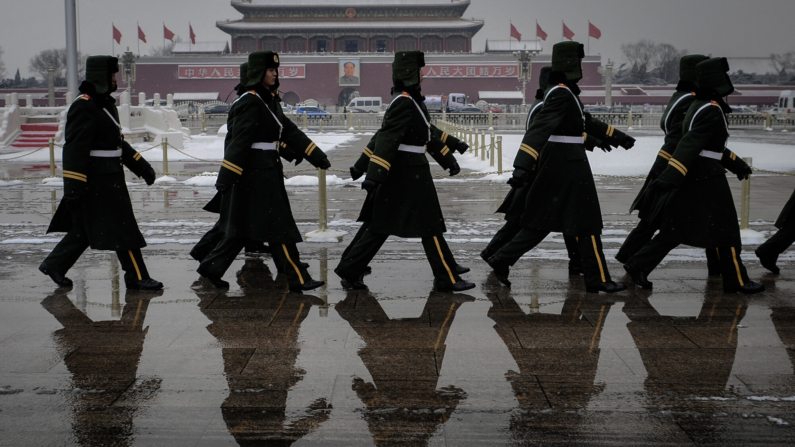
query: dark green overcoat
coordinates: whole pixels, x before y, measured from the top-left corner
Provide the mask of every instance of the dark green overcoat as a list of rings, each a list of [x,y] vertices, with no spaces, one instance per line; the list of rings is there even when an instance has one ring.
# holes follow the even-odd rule
[[[661,222],[660,237],[673,242],[705,248],[740,246],[741,240],[737,214],[723,163],[727,156],[735,162],[742,160],[724,147],[729,135],[724,111],[718,102],[697,97],[691,106],[683,122],[683,135],[665,170],[658,177],[677,186],[674,190],[663,195],[657,205],[651,220]],[[708,153],[717,154],[710,158],[703,155]]]
[[[422,97],[416,90],[411,89],[411,93],[404,92],[396,96],[385,114],[367,170],[367,178],[379,182],[372,198],[372,221],[371,228],[374,233],[393,235],[407,238],[436,236],[447,231],[428,162],[425,153],[399,152],[398,147],[402,144],[413,146],[426,146],[431,139],[432,130],[429,124],[430,118]]]
[[[776,228],[782,229],[786,226],[790,227],[795,226],[795,190],[792,195],[786,204],[777,220],[775,224]]]
[[[664,144],[658,153],[643,186],[636,197],[631,206],[630,211],[638,210],[640,219],[646,219],[651,215],[656,204],[652,194],[646,194],[647,185],[655,180],[666,167],[671,157],[683,135],[683,123],[688,110],[695,100],[695,93],[688,91],[681,90],[674,93],[669,102],[663,114],[660,125],[665,134]]]
[[[285,117],[278,100],[268,89],[258,85],[236,101],[230,137],[224,151],[224,158],[217,182],[231,186],[222,198],[220,225],[228,237],[245,238],[264,242],[287,243],[297,243],[303,240],[294,221],[284,183],[283,169],[279,151],[252,149],[254,143],[284,142],[287,146],[301,150],[301,155],[315,165],[327,155],[290,121]],[[283,127],[280,138],[280,122]]]
[[[548,142],[551,136],[584,137],[585,119],[581,102],[575,91],[563,84],[558,84],[547,89],[543,107],[534,118],[524,138],[514,162],[514,167],[531,171],[537,162],[537,173],[526,199],[521,224],[534,229],[552,232],[561,232],[568,235],[587,235],[600,234],[603,226],[600,206],[592,173],[587,157],[584,143],[568,143]],[[539,155],[537,148],[543,148]]]
[[[82,225],[89,239],[90,247],[97,250],[126,250],[145,247],[146,243],[138,228],[126,184],[123,166],[127,167],[137,176],[142,176],[151,165],[123,139],[118,121],[118,112],[114,104],[104,99],[83,94],[69,107],[65,129],[65,142],[63,150],[64,195],[81,195],[80,207],[74,214],[67,209],[62,201],[55,213],[47,232],[69,232],[75,224]],[[92,150],[112,151],[121,149],[120,157],[98,157],[89,155]]]

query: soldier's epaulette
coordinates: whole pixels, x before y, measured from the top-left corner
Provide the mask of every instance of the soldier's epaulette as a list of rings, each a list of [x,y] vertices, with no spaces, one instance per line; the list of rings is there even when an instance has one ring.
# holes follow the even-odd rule
[[[410,97],[410,94],[404,91],[404,92],[401,93],[402,98],[403,97],[408,97],[406,98]]]
[[[719,103],[713,100],[711,101],[711,105],[715,106],[720,107]]]
[[[691,91],[690,93],[692,96],[696,96],[696,93]]]
[[[561,88],[565,88],[568,89],[568,88],[565,84],[561,83],[557,86]]]
[[[87,94],[84,94],[79,97],[79,98],[85,100],[89,100],[90,98],[91,97]]]
[[[246,93],[257,95],[257,94],[256,90],[251,90]]]

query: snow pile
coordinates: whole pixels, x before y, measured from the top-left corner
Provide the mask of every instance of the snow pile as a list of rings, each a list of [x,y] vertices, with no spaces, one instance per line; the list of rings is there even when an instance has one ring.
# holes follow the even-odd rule
[[[285,186],[317,186],[319,183],[317,176],[303,175],[300,175],[285,179]],[[335,175],[327,175],[326,180],[326,185],[343,185],[352,182],[352,179],[348,178],[347,179],[341,178]]]
[[[24,182],[20,180],[4,181],[0,180],[0,187],[5,187],[17,185],[25,183]]]
[[[200,175],[193,177],[183,182],[183,184],[193,186],[214,186],[217,182],[218,178],[218,174],[213,172],[205,172]]]
[[[63,179],[59,177],[49,177],[42,180],[42,184],[45,186],[53,186],[57,187],[59,186],[63,186]]]
[[[174,178],[169,176],[163,176],[161,177],[156,179],[154,183],[155,184],[170,183],[174,183],[178,181]]]

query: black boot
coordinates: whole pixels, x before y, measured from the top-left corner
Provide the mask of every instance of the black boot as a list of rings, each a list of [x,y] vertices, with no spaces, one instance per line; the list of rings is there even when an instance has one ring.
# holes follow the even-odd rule
[[[568,270],[570,276],[576,276],[584,274],[584,272],[581,266],[582,265],[569,263]]]
[[[477,286],[473,283],[469,282],[463,280],[459,281],[455,284],[448,284],[438,280],[434,280],[434,286],[437,292],[443,292],[448,293],[457,292],[461,292],[475,288]]]
[[[43,261],[39,266],[39,270],[46,275],[47,275],[60,287],[71,287],[73,284],[72,280],[57,272],[53,269],[48,267]]]
[[[631,264],[628,263],[623,266],[625,270],[630,276],[635,284],[639,286],[641,289],[645,289],[650,290],[653,288],[653,283],[647,279],[646,273],[637,268]]]
[[[134,282],[126,282],[126,289],[149,291],[154,291],[161,290],[164,284],[151,278],[147,279],[141,280]]]
[[[298,286],[291,286],[290,289],[291,292],[300,292],[312,290],[321,287],[326,283],[324,281],[312,280],[310,281]]]
[[[461,275],[470,272],[470,268],[464,267],[460,265],[456,265],[454,268],[454,272],[459,275]]]
[[[230,284],[219,277],[215,277],[205,274],[200,268],[196,271],[203,277],[210,281],[213,286],[219,289],[228,289]]]
[[[724,288],[724,293],[737,293],[737,292],[748,295],[753,294],[764,292],[765,288],[764,284],[759,283],[750,281],[743,286],[739,286],[735,288],[728,289]]]
[[[345,288],[356,290],[364,290],[368,289],[367,285],[366,285],[358,279],[362,276],[360,275],[351,275],[337,267],[334,271],[341,279],[345,281],[348,285],[347,287],[343,286]]]
[[[264,254],[271,253],[271,249],[267,244],[260,242],[249,242],[245,247],[245,253],[250,254]]]
[[[626,290],[626,285],[621,283],[617,283],[610,281],[612,282],[604,282],[597,286],[593,287],[586,286],[586,293],[597,293],[601,292],[610,293],[614,293]]]
[[[508,264],[499,259],[496,254],[485,261],[493,268],[496,277],[500,282],[509,287],[511,286],[511,282],[508,279],[510,269],[509,268]]]
[[[755,252],[756,255],[759,259],[761,265],[768,270],[774,274],[780,274],[780,269],[776,264],[778,256],[772,255],[766,255],[762,253],[761,254],[758,248]]]

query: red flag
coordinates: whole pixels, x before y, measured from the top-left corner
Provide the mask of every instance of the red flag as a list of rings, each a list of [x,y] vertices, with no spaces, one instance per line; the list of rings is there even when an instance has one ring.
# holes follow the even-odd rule
[[[173,42],[173,40],[175,36],[175,34],[168,29],[165,25],[163,25],[164,31],[164,38]]]
[[[565,25],[565,21],[563,24],[563,37],[569,40],[573,40],[573,38],[575,35],[575,33]]]
[[[139,25],[138,28],[138,38],[145,43],[147,43],[146,41],[146,37]]]
[[[122,37],[122,35],[119,30],[114,26],[116,25],[112,25],[113,29],[113,39],[119,44]]]
[[[601,35],[602,35],[600,29],[595,26],[591,23],[589,21],[589,37],[595,38],[596,39],[600,39]]]
[[[547,32],[546,34],[537,22],[537,37],[544,41],[546,41],[547,37],[548,37]]]
[[[513,24],[511,24],[510,27],[510,35],[512,38],[516,38],[519,41],[521,41],[521,35]]]
[[[189,26],[190,34],[189,32],[191,43],[195,45],[196,43],[195,38],[196,40],[196,36],[192,28],[192,26],[189,22]]]

